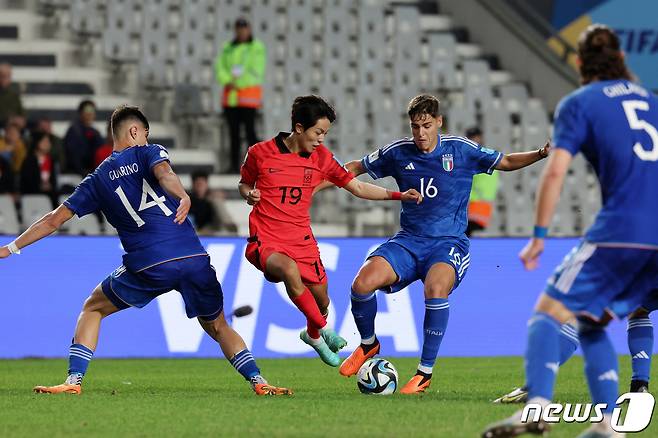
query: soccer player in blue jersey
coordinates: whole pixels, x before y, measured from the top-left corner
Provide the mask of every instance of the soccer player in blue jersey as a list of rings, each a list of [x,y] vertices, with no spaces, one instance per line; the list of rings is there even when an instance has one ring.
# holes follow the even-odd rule
[[[181,292],[189,319],[196,317],[205,331],[218,342],[225,356],[258,395],[291,394],[290,390],[269,385],[261,375],[254,359],[239,334],[228,325],[224,316],[222,290],[208,256],[187,216],[190,206],[190,199],[170,165],[167,151],[162,146],[148,143],[149,123],[139,108],[124,106],[115,110],[110,120],[114,141],[114,151],[93,173],[87,176],[64,203],[33,224],[13,242],[0,248],[0,258],[4,258],[53,233],[75,215],[80,217],[100,210],[117,230],[124,250],[123,264],[97,286],[83,305],[69,352],[68,376],[64,384],[53,386],[38,386],[33,389],[39,393],[65,393],[80,394],[82,381],[97,344],[101,320],[114,313],[129,307],[142,308],[157,296],[175,289]]]
[[[618,395],[618,366],[615,351],[605,331],[606,313],[622,318],[637,309],[658,284],[658,229],[655,225],[658,175],[658,98],[632,81],[616,34],[606,26],[592,24],[581,34],[578,44],[579,67],[582,87],[562,99],[556,110],[554,126],[555,148],[541,178],[538,189],[534,236],[519,254],[526,269],[534,269],[544,248],[544,240],[572,156],[581,151],[595,170],[601,185],[603,206],[581,243],[568,254],[549,280],[535,307],[535,312],[529,322],[525,365],[528,390],[528,403],[545,407],[551,402],[559,361],[559,333],[561,325],[576,315],[578,322],[578,335],[585,359],[585,371],[593,404],[606,404],[603,421],[588,428],[581,437],[611,437],[617,435],[610,422]],[[544,420],[523,422],[520,413],[488,427],[483,437],[515,436],[524,433],[543,433],[548,427]]]
[[[375,291],[397,292],[418,279],[424,282],[425,309],[423,350],[417,373],[400,391],[406,394],[424,392],[430,385],[434,363],[448,323],[449,307],[448,296],[461,282],[470,264],[469,241],[465,234],[467,226],[467,209],[473,176],[478,173],[492,173],[494,169],[508,171],[519,169],[545,158],[549,151],[549,145],[533,151],[506,155],[484,147],[465,138],[438,134],[442,124],[438,99],[430,95],[419,95],[410,101],[408,113],[413,138],[399,140],[377,150],[361,160],[348,163],[346,168],[358,176],[366,172],[375,179],[392,175],[401,190],[415,189],[420,191],[425,201],[421,204],[404,204],[401,213],[401,231],[371,253],[353,281],[351,293],[352,312],[361,337],[361,344],[341,365],[339,371],[344,376],[355,375],[365,361],[379,352],[380,345],[375,335],[374,323],[377,310]]]

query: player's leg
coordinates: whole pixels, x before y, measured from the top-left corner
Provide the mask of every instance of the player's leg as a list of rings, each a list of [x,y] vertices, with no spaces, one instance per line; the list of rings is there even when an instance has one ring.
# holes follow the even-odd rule
[[[629,317],[627,334],[629,351],[631,356],[632,366],[632,378],[630,388],[630,392],[648,392],[653,346],[653,326],[647,310],[641,308],[632,313]]]
[[[259,141],[255,131],[256,109],[254,108],[241,108],[242,114],[242,119],[244,124],[245,130],[245,135],[248,145],[251,146]]]
[[[433,369],[441,342],[447,328],[449,317],[449,302],[448,297],[455,284],[457,272],[452,264],[441,262],[433,265],[427,274],[424,284],[425,306],[425,313],[423,325],[423,345],[421,357],[416,373],[400,391],[404,394],[411,394],[423,392],[430,387]]]
[[[252,388],[257,395],[291,395],[293,390],[277,387],[269,384],[262,375],[253,357],[242,338],[233,328],[229,326],[224,316],[224,312],[223,311],[213,320],[209,321],[201,317],[198,318],[199,323],[208,334],[219,343],[221,349],[224,355],[235,369],[249,382]]]
[[[328,311],[330,300],[328,294],[328,285],[326,281],[325,283],[313,284],[306,283],[306,285],[311,292],[325,321],[328,321]],[[321,335],[331,350],[336,353],[347,345],[347,341],[336,333],[332,328],[325,326],[326,327],[320,330]]]
[[[351,311],[361,338],[361,343],[341,365],[339,370],[340,374],[348,377],[356,374],[365,361],[379,353],[380,345],[375,334],[375,320],[377,309],[376,291],[390,286],[398,281],[398,276],[388,260],[383,255],[371,255],[360,269],[352,283],[351,292]],[[383,245],[372,254],[382,250]],[[392,259],[391,253],[387,256]]]
[[[303,282],[297,262],[285,254],[274,252],[265,258],[265,273],[272,278],[283,281],[288,295],[297,308],[303,313],[307,321],[307,330],[300,333],[301,340],[314,348],[324,362],[331,366],[336,366],[340,365],[340,359],[336,353],[330,349],[322,336],[322,330],[326,328],[326,320],[323,316],[313,295],[309,289]]]
[[[85,302],[79,315],[72,343],[69,349],[69,361],[68,376],[64,384],[49,387],[45,386],[35,386],[34,391],[40,393],[65,393],[80,394],[82,381],[97,345],[100,324],[103,318],[120,310],[102,291],[102,286],[99,284]]]

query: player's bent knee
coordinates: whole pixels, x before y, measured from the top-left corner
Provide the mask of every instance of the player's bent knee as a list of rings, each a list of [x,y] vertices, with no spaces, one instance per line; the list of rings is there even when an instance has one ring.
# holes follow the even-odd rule
[[[363,295],[367,295],[378,289],[380,287],[378,278],[374,275],[365,275],[359,274],[353,281],[352,285],[352,289],[356,294]]]
[[[452,285],[445,282],[440,282],[430,285],[426,285],[424,289],[425,298],[429,299],[430,298],[448,298],[449,295],[452,288]]]
[[[109,315],[119,310],[107,297],[102,291],[100,284],[93,291],[89,297],[84,301],[82,312],[98,312],[104,317]]]
[[[535,311],[547,314],[556,320],[561,324],[563,324],[573,319],[574,315],[563,303],[549,296],[545,293],[542,293],[539,298],[535,306]]]
[[[649,312],[645,309],[643,308],[639,308],[630,314],[628,318],[629,320],[641,318],[646,318],[649,316]]]

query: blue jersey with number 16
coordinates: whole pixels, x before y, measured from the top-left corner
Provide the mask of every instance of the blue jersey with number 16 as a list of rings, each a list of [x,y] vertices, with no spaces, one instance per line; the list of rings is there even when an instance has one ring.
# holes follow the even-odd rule
[[[181,226],[173,222],[179,202],[170,196],[159,184],[152,172],[154,166],[169,159],[166,149],[159,145],[150,145],[130,147],[119,152],[114,152],[91,174],[82,181],[75,191],[63,204],[80,217],[101,210],[107,219],[117,230],[123,247],[126,253],[123,257],[124,266],[134,272],[168,261],[191,256],[206,254],[190,221],[186,220]]]
[[[413,188],[419,191],[424,197],[422,204],[403,202],[400,219],[401,232],[421,237],[463,237],[467,226],[467,211],[473,176],[479,173],[492,173],[496,165],[502,157],[501,153],[481,146],[463,137],[444,135],[439,137],[437,146],[431,153],[422,153],[416,146],[413,139],[405,138],[379,149],[362,159],[362,165],[371,177],[375,179],[391,176],[395,179],[400,190],[405,191]]]
[[[565,97],[556,108],[553,139],[556,147],[564,149],[574,155],[580,151],[594,168],[600,182],[603,205],[593,225],[585,235],[589,242],[631,247],[644,246],[658,249],[658,227],[655,222],[658,212],[658,98],[638,85],[626,80],[597,81],[584,86]]]

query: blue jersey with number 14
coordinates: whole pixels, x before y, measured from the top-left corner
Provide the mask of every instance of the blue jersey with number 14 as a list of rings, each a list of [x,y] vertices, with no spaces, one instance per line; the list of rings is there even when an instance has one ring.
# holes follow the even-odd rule
[[[170,196],[159,184],[152,172],[154,166],[169,159],[166,149],[161,145],[150,145],[130,147],[119,152],[114,152],[91,174],[82,181],[75,191],[63,204],[80,217],[101,210],[111,225],[117,229],[122,245],[126,253],[123,257],[124,265],[132,271],[136,272],[166,261],[197,255],[206,254],[189,219],[179,226],[174,221],[175,215],[179,202]]]
[[[502,157],[501,153],[481,146],[463,137],[446,135],[440,136],[436,147],[431,153],[421,153],[412,139],[407,138],[399,140],[379,149],[362,159],[362,164],[370,176],[375,179],[390,176],[395,179],[400,190],[416,189],[424,196],[423,202],[419,204],[404,202],[402,206],[400,223],[402,232],[421,237],[462,237],[467,227],[467,211],[473,176],[479,173],[492,173],[496,165]]]
[[[556,147],[564,149],[574,155],[580,151],[594,168],[600,182],[603,205],[593,225],[585,235],[589,242],[631,247],[644,246],[658,249],[658,227],[656,221],[658,210],[658,98],[643,88],[627,80],[597,81],[584,86],[565,97],[556,108],[553,139]]]

